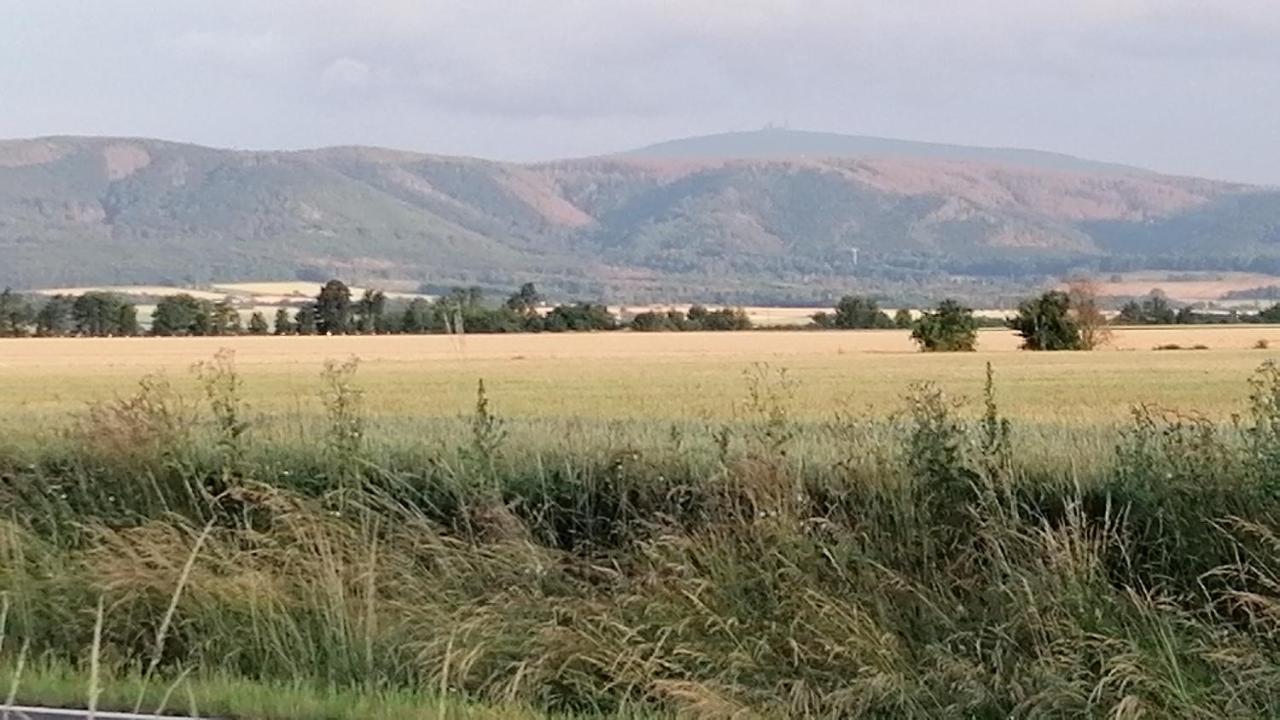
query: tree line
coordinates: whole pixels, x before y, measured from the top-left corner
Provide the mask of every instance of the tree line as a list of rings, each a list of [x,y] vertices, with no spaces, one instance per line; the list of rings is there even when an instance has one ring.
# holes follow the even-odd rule
[[[80,295],[58,295],[41,299],[20,295],[8,289],[0,293],[0,337],[119,337],[146,334],[159,337],[261,335],[431,334],[609,331],[630,328],[639,331],[746,330],[753,324],[741,308],[709,309],[696,304],[687,311],[644,311],[625,323],[602,303],[574,302],[546,308],[540,291],[530,282],[497,304],[489,302],[480,288],[458,288],[439,298],[391,299],[382,290],[370,289],[357,296],[340,280],[329,280],[313,299],[293,308],[279,307],[270,321],[262,311],[253,310],[246,321],[232,299],[211,300],[184,293],[160,298],[152,313],[150,327],[144,332],[138,318],[137,306],[118,293],[91,292]]]
[[[529,282],[499,303],[488,302],[480,288],[458,288],[438,298],[391,299],[382,290],[370,289],[357,296],[340,280],[330,280],[321,287],[315,298],[293,309],[278,307],[272,321],[255,309],[245,321],[232,299],[208,300],[183,293],[159,299],[146,334],[161,336],[296,335],[564,332],[630,330],[644,332],[750,330],[754,326],[743,308],[709,309],[698,304],[682,310],[649,310],[623,322],[602,303],[576,302],[545,308],[543,295]],[[812,315],[812,329],[909,329],[915,342],[925,351],[961,351],[974,349],[980,327],[1008,327],[1020,335],[1027,350],[1090,350],[1108,342],[1112,325],[1240,323],[1280,323],[1280,303],[1256,313],[1204,314],[1187,307],[1176,308],[1159,292],[1125,304],[1113,320],[1106,319],[1093,283],[1076,280],[1065,290],[1052,290],[1021,302],[1012,318],[986,318],[951,298],[918,314],[900,308],[892,317],[871,297],[844,295],[831,311]],[[114,337],[144,335],[136,306],[117,293],[94,291],[78,295],[57,295],[38,300],[6,290],[0,293],[0,337]]]
[[[118,294],[106,292],[90,292],[79,295],[55,295],[39,303],[6,289],[0,293],[0,337],[19,337],[34,335],[47,337],[78,336],[100,337],[138,335],[140,328],[136,306]]]
[[[909,310],[899,309],[891,318],[873,298],[851,295],[843,297],[830,312],[818,312],[811,317],[814,328],[854,329],[911,329],[913,340],[925,351],[963,351],[976,349],[977,331],[980,327],[1008,327],[1021,337],[1023,349],[1035,351],[1075,350],[1093,350],[1109,342],[1113,325],[1190,325],[1248,323],[1280,323],[1280,302],[1256,313],[1229,312],[1221,314],[1201,313],[1188,306],[1175,309],[1163,294],[1155,291],[1143,299],[1128,301],[1112,319],[1108,319],[1102,307],[1095,285],[1086,279],[1070,282],[1066,290],[1050,290],[1020,303],[1014,315],[1007,318],[986,318],[975,315],[972,309],[950,299],[916,317]]]

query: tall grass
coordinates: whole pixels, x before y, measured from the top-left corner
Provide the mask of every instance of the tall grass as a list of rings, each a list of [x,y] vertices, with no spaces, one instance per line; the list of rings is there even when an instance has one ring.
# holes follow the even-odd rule
[[[416,442],[379,443],[379,425],[362,416],[356,365],[330,365],[321,384],[327,413],[293,434],[246,410],[231,357],[203,367],[204,399],[180,397],[158,378],[142,382],[136,395],[86,411],[69,433],[37,453],[1,458],[0,498],[11,511],[0,523],[0,591],[5,599],[0,654],[6,663],[128,680],[134,707],[172,696],[192,677],[308,689],[318,697],[412,696],[448,710],[460,701],[575,715],[844,718],[849,717],[1265,717],[1280,705],[1280,500],[1275,491],[1280,372],[1265,365],[1252,380],[1250,413],[1227,423],[1149,407],[1136,408],[1130,425],[1074,437],[1009,422],[1000,411],[999,380],[988,375],[982,406],[970,409],[921,384],[889,418],[848,411],[823,422],[796,421],[794,381],[779,368],[753,367],[732,423],[644,424],[578,420],[519,423],[501,418],[501,400],[479,386],[473,415],[438,424]]]

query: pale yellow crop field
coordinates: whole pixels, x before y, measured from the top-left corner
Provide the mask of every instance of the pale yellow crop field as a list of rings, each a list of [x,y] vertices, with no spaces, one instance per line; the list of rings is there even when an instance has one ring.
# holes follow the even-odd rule
[[[831,308],[809,307],[743,306],[741,308],[756,327],[801,327],[811,324],[813,315],[818,312],[831,312]],[[692,305],[686,304],[676,304],[674,305],[634,305],[610,306],[611,311],[624,318],[630,318],[642,312],[676,310],[687,312]]]
[[[1280,349],[1280,328],[1256,326],[1118,329],[1113,349],[1089,353],[1031,353],[1016,350],[1016,338],[1001,330],[982,331],[980,353],[926,354],[915,352],[905,331],[694,333],[647,334],[637,333],[448,336],[29,339],[0,341],[0,432],[21,433],[56,424],[91,402],[129,392],[143,374],[161,371],[179,388],[195,393],[190,367],[225,347],[234,351],[252,409],[269,414],[317,412],[317,378],[325,359],[361,358],[356,384],[364,390],[367,412],[382,417],[450,417],[468,411],[479,379],[484,379],[497,410],[510,417],[581,417],[597,419],[728,419],[738,413],[747,388],[743,373],[759,362],[786,369],[795,383],[793,409],[797,416],[818,419],[843,411],[891,412],[912,383],[932,380],[954,395],[978,397],[987,361],[995,367],[1003,409],[1014,417],[1045,422],[1081,424],[1122,420],[1135,403],[1152,403],[1224,417],[1243,408],[1249,374],[1266,359],[1280,357],[1280,351],[1249,349],[1261,338]],[[1153,344],[1208,344],[1204,351],[1151,351]]]
[[[163,297],[184,294],[200,299],[213,301],[222,300],[228,293],[207,290],[189,289],[171,286],[139,286],[107,286],[51,288],[38,290],[37,294],[49,296],[58,295],[80,295],[91,292],[108,292],[115,293],[129,297]]]
[[[1233,291],[1243,291],[1280,284],[1280,277],[1264,274],[1237,272],[1210,272],[1174,273],[1149,271],[1120,274],[1117,279],[1099,279],[1096,284],[1097,291],[1101,296],[1120,297],[1136,297],[1159,291],[1176,301],[1189,303],[1214,302],[1222,300],[1224,295]],[[1265,302],[1249,301],[1253,304],[1270,305]]]

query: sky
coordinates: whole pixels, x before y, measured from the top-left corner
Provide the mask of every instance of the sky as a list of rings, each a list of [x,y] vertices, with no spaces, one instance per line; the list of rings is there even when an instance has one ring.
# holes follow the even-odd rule
[[[0,137],[76,134],[145,136],[235,148],[277,149],[356,144],[511,160],[533,160],[601,154],[677,137],[774,126],[909,139],[1051,150],[1175,173],[1280,185],[1280,2],[1273,0],[563,0],[0,0]]]

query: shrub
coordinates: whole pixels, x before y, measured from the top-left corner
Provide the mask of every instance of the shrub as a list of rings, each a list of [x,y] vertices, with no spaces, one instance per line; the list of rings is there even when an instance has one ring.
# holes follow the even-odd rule
[[[1070,297],[1062,291],[1049,291],[1036,298],[1027,300],[1020,304],[1016,316],[1008,320],[1007,325],[1023,338],[1023,349],[1039,351],[1077,350],[1083,348],[1079,326],[1073,316]]]
[[[872,298],[850,295],[845,295],[837,304],[834,309],[834,315],[831,321],[834,327],[844,329],[885,329],[894,327],[894,323],[886,313],[880,309],[877,302]]]
[[[557,306],[544,318],[544,328],[548,331],[557,332],[572,331],[612,330],[617,328],[617,320],[603,304],[579,302],[574,304]]]
[[[994,372],[993,365],[989,361],[986,365],[986,373],[983,396],[984,402],[984,413],[979,427],[980,433],[978,447],[984,473],[989,481],[997,480],[1009,470],[1013,460],[1013,449],[1010,420],[1000,415],[996,400]]]
[[[660,332],[680,330],[684,330],[687,325],[685,313],[677,310],[667,311],[648,311],[640,313],[633,317],[630,326],[633,330],[643,332]]]
[[[964,307],[954,300],[948,299],[939,304],[934,311],[925,312],[916,322],[911,336],[924,352],[972,351],[975,349],[977,338],[977,323],[970,308]]]
[[[330,459],[338,473],[340,482],[345,486],[353,483],[359,478],[362,452],[365,442],[365,420],[362,409],[362,392],[353,384],[359,360],[352,358],[341,363],[331,360],[326,361],[321,377],[321,397],[327,417],[325,443]]]
[[[699,305],[694,305],[688,311],[686,329],[716,331],[750,330],[752,326],[750,319],[743,308],[722,308],[718,310],[709,310]]]
[[[487,476],[492,476],[495,461],[506,438],[506,431],[503,420],[494,413],[483,380],[479,380],[477,384],[476,401],[470,421],[471,437],[471,446],[469,450],[472,460],[483,468]]]
[[[904,462],[914,480],[917,495],[935,521],[954,527],[962,522],[965,509],[974,496],[976,474],[970,469],[966,450],[968,439],[966,426],[956,413],[957,406],[936,386],[928,382],[912,386],[907,398],[909,421],[904,447]]]
[[[163,374],[152,374],[139,379],[137,392],[131,396],[94,404],[77,420],[70,433],[71,439],[77,447],[90,451],[94,458],[108,460],[121,466],[136,465],[146,467],[152,462],[182,452],[191,446],[191,434],[196,418],[195,410],[172,386]]]
[[[222,349],[215,355],[213,360],[199,363],[193,368],[204,391],[215,421],[216,444],[223,456],[224,472],[236,471],[242,464],[244,452],[244,437],[250,426],[247,416],[248,410],[243,399],[243,380],[236,370],[233,350]]]
[[[1280,497],[1280,364],[1269,360],[1261,365],[1249,381],[1251,389],[1248,417],[1250,423],[1243,429],[1248,447],[1255,478],[1271,493]]]

